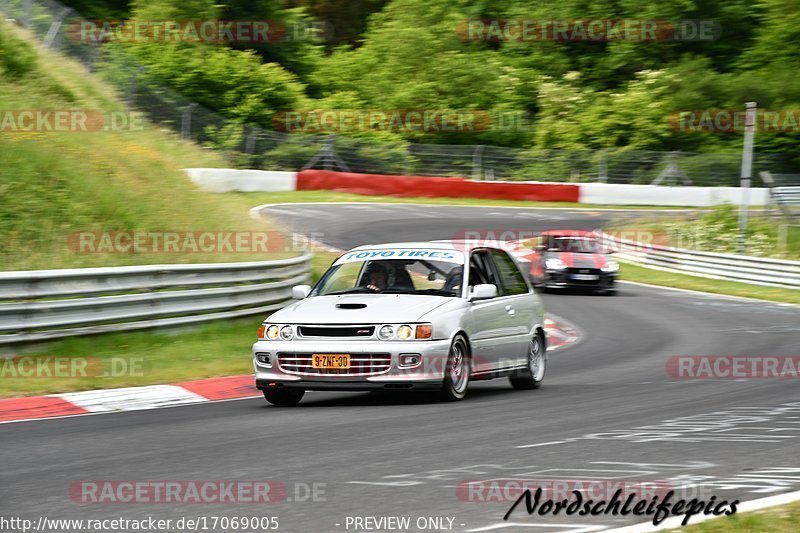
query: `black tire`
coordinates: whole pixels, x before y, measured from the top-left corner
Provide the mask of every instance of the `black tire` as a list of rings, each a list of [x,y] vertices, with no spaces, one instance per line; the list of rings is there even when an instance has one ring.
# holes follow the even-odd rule
[[[294,406],[298,404],[305,394],[305,390],[301,389],[270,388],[263,390],[264,398],[270,403],[277,406],[286,407]]]
[[[466,339],[461,335],[457,335],[454,339],[449,352],[445,372],[442,388],[440,395],[443,400],[448,401],[458,401],[464,398],[467,391],[471,369],[471,359]]]
[[[537,333],[530,341],[528,355],[528,363],[525,370],[521,370],[509,377],[510,385],[517,390],[530,390],[539,388],[543,380],[546,370],[546,344],[541,334]]]

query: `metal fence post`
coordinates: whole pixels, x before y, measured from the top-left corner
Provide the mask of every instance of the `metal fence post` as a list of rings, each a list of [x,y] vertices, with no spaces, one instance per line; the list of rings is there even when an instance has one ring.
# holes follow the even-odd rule
[[[184,139],[189,139],[191,132],[191,119],[192,113],[194,109],[198,104],[196,103],[192,103],[185,107],[182,113],[181,128],[181,137]]]
[[[570,182],[580,182],[580,176],[579,159],[573,155],[570,155],[569,159],[570,171]]]
[[[30,28],[32,24],[33,16],[33,8],[34,10],[33,0],[24,0],[24,9],[22,21],[22,26],[26,28]]]
[[[680,152],[676,151],[671,151],[667,156],[667,166],[656,178],[651,184],[654,185],[659,185],[664,181],[669,184],[675,183],[679,180],[683,182],[686,185],[691,185],[691,181],[687,175],[681,170],[678,162],[679,158]]]
[[[598,172],[598,181],[605,183],[609,182],[608,181],[608,149],[603,149],[600,154],[600,158]]]
[[[745,104],[746,106],[746,115],[740,184],[741,192],[741,199],[739,213],[739,253],[745,253],[748,228],[749,192],[751,184],[751,178],[754,135],[756,116],[757,110],[755,102],[749,102]]]
[[[132,74],[129,88],[125,99],[129,106],[133,105],[137,90],[137,86],[139,74],[144,70],[144,67],[139,67],[134,69]]]
[[[46,49],[52,48],[55,41],[58,36],[63,20],[69,11],[69,8],[64,8],[53,20],[42,42],[42,47]]]
[[[257,131],[255,127],[248,127],[248,131],[246,136],[245,145],[245,152],[249,155],[254,155],[255,151],[255,147]]]

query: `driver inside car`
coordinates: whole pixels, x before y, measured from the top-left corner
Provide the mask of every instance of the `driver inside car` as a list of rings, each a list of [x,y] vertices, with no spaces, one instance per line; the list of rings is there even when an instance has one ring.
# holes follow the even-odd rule
[[[387,271],[385,267],[377,263],[373,263],[368,268],[366,274],[367,286],[366,284],[367,289],[374,291],[380,291],[386,289],[388,277]]]

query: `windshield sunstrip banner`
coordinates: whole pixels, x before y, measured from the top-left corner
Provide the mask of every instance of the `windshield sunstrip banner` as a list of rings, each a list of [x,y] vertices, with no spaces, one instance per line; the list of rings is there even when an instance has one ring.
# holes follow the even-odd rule
[[[355,251],[346,253],[337,260],[334,264],[342,264],[352,262],[359,262],[371,260],[406,259],[438,261],[463,264],[463,255],[460,251],[447,249],[403,248],[404,249],[387,249]]]

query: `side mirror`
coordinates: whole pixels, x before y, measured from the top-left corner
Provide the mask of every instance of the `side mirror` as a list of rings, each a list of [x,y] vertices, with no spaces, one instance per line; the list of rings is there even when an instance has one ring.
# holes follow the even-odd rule
[[[303,299],[307,297],[310,292],[311,288],[309,285],[298,285],[292,287],[292,299]]]
[[[469,300],[472,301],[489,299],[497,297],[498,292],[497,290],[497,286],[493,284],[479,284],[474,286],[470,292],[469,296]]]

